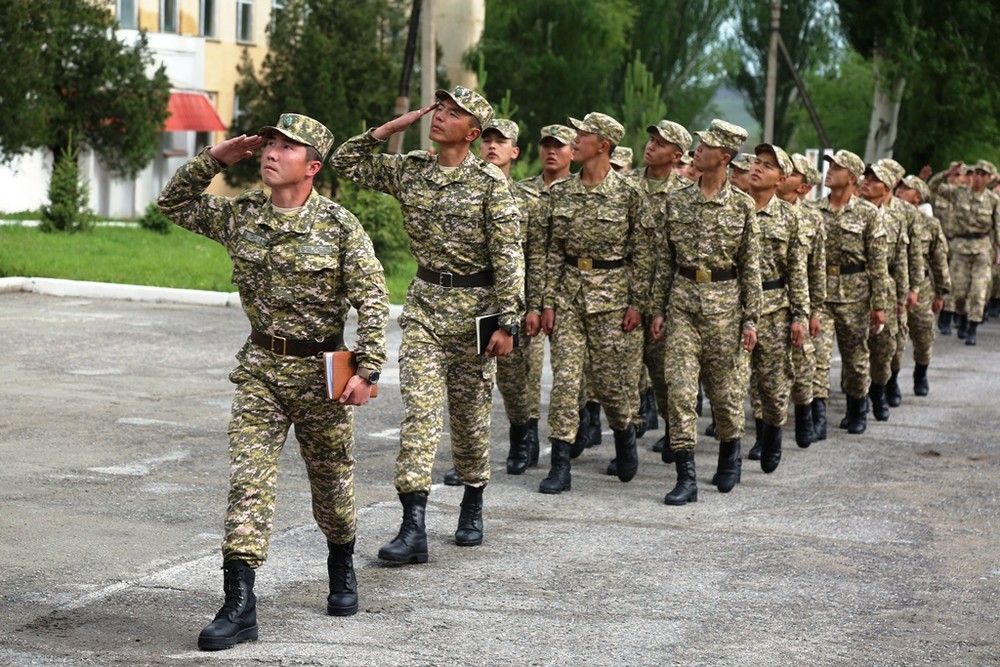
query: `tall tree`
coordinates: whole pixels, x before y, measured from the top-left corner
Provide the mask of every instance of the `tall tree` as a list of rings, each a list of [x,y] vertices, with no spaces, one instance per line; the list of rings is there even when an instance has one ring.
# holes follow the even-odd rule
[[[134,44],[126,44],[115,37],[115,19],[104,3],[75,0],[4,0],[0,8],[0,44],[4,44],[4,58],[0,59],[0,116],[17,121],[0,124],[0,158],[7,162],[20,154],[41,148],[49,148],[57,163],[64,152],[89,147],[111,173],[132,178],[155,157],[160,146],[160,134],[166,120],[170,85],[162,66],[150,74],[154,60],[143,33]]]

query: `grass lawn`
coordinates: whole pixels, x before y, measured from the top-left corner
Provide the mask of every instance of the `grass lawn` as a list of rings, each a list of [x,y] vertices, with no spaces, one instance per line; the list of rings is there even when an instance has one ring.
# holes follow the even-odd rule
[[[231,263],[225,250],[216,243],[180,228],[173,228],[169,234],[162,235],[137,227],[98,227],[87,233],[43,233],[36,228],[13,225],[0,225],[0,276],[43,277],[231,292],[236,290],[231,282]],[[410,260],[404,265],[386,268],[391,303],[402,303],[406,289],[415,272],[415,264]]]

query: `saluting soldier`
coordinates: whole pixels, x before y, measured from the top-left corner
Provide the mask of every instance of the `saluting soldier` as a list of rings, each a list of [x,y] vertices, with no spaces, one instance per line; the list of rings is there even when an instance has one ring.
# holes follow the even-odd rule
[[[965,165],[960,161],[953,161],[947,170],[934,176],[930,167],[926,166],[922,169],[920,177],[927,182],[931,192],[931,198],[928,203],[932,208],[932,214],[939,220],[949,245],[949,253],[952,242],[958,232],[958,226],[955,206],[950,196],[938,192],[937,186],[943,182],[954,187],[968,187],[968,177]],[[938,315],[938,330],[943,335],[951,335],[951,323],[955,314],[953,295],[949,293],[946,297],[941,311]],[[949,254],[949,262],[951,261],[951,254]]]
[[[455,538],[457,546],[475,546],[483,542],[483,490],[490,478],[489,456],[490,420],[496,357],[511,353],[523,314],[524,268],[520,214],[503,172],[472,154],[470,147],[493,118],[493,110],[486,98],[460,85],[452,92],[437,90],[437,103],[405,114],[340,145],[329,161],[340,174],[358,183],[393,195],[399,200],[417,272],[408,289],[400,324],[403,334],[399,355],[400,385],[404,411],[394,481],[404,511],[398,536],[379,550],[380,560],[418,564],[428,561],[425,515],[435,451],[441,438],[445,394],[448,398],[452,452],[455,469],[465,488]],[[440,146],[437,154],[417,150],[401,156],[374,152],[388,137],[433,112],[429,138]],[[484,355],[476,353],[476,316],[498,312],[499,327],[491,336]]]
[[[204,650],[224,649],[257,638],[255,571],[267,558],[275,508],[278,459],[293,424],[309,478],[314,516],[327,541],[330,588],[326,613],[343,617],[358,612],[358,597],[352,557],[357,526],[355,505],[352,406],[366,404],[385,358],[385,331],[389,309],[383,270],[359,221],[347,210],[316,192],[312,185],[335,138],[320,122],[300,114],[284,113],[275,126],[262,127],[256,135],[234,137],[203,151],[178,170],[159,197],[158,208],[176,224],[223,244],[233,261],[233,281],[252,329],[237,357],[238,366],[229,376],[236,386],[229,429],[229,489],[222,547],[225,602],[213,620],[199,635],[198,646]],[[357,374],[350,378],[339,401],[328,399],[322,352],[346,349],[343,333],[350,306],[358,310]],[[251,190],[233,198],[203,194],[215,175],[236,162],[250,157],[263,145],[260,178],[272,191]]]

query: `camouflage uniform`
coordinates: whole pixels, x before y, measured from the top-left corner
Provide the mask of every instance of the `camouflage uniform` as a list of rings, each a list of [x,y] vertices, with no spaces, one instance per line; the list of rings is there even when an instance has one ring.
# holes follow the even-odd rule
[[[934,217],[938,219],[949,247],[949,264],[951,260],[951,245],[958,231],[958,223],[955,206],[950,193],[940,192],[938,186],[946,181],[947,172],[941,172],[930,179],[929,184],[931,191],[931,196],[928,200],[932,207]],[[955,311],[954,295],[950,292],[946,295],[942,312],[950,313]],[[947,189],[962,187],[968,187],[964,185],[952,185]]]
[[[273,211],[269,195],[256,189],[232,198],[201,194],[224,167],[204,151],[178,170],[159,197],[158,206],[176,224],[221,243],[233,261],[233,278],[252,329],[271,336],[273,352],[248,339],[237,356],[238,365],[229,378],[237,385],[229,427],[230,487],[223,545],[223,560],[240,559],[253,568],[265,561],[273,522],[278,458],[292,424],[309,477],[315,521],[331,544],[352,542],[356,528],[353,443],[353,409],[327,398],[323,362],[316,356],[294,356],[281,354],[282,336],[289,341],[333,341],[343,350],[343,331],[349,307],[353,305],[359,312],[357,354],[358,365],[378,372],[385,360],[385,328],[388,317],[388,301],[383,272],[369,239],[357,219],[344,208],[313,191],[300,211],[284,216]],[[294,119],[287,126],[283,115],[281,124],[284,129],[299,130]]]
[[[935,316],[932,309],[934,298],[942,298],[952,289],[948,264],[948,243],[938,220],[919,211],[911,235],[911,242],[918,250],[923,258],[922,275],[918,277],[916,285],[919,290],[918,300],[915,307],[910,313],[910,337],[913,342],[913,358],[916,365],[926,366],[930,364],[936,332],[934,325]],[[908,176],[903,180],[906,185],[921,192],[927,198],[930,192],[926,185],[915,176]]]
[[[450,171],[440,167],[435,156],[423,150],[401,155],[375,154],[381,142],[369,131],[346,141],[331,156],[330,163],[344,178],[392,195],[400,202],[411,251],[421,271],[440,272],[438,284],[416,277],[409,286],[400,323],[404,335],[399,353],[400,383],[404,412],[393,484],[400,494],[429,492],[435,451],[441,438],[445,392],[448,398],[452,452],[456,472],[466,485],[480,487],[490,479],[489,454],[490,418],[496,361],[476,352],[475,316],[499,311],[502,326],[517,324],[523,316],[524,270],[520,215],[503,173],[470,152],[461,165]],[[492,271],[492,285],[466,287],[450,286],[455,280]]]

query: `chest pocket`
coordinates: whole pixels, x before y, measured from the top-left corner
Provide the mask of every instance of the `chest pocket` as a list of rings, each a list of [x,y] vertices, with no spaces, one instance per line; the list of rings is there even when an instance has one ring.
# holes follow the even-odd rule
[[[276,303],[291,303],[296,301],[312,303],[328,301],[336,297],[338,292],[340,269],[336,247],[331,245],[305,246],[289,246],[278,254],[274,261],[277,269],[280,263],[282,269],[275,271],[272,281],[272,295]]]
[[[411,209],[410,214],[404,218],[413,222],[406,229],[414,240],[423,241],[427,243],[440,244],[442,238],[447,239],[449,244],[455,244],[480,248],[485,247],[487,240],[481,199],[477,197],[471,201],[448,201],[448,191],[441,191],[435,194],[431,192],[419,192],[406,199],[406,207]]]
[[[830,241],[828,245],[828,251],[838,251],[840,253],[830,252],[830,263],[841,263],[845,261],[844,257],[865,256],[864,236],[865,222],[852,217],[837,222],[828,229],[828,237]]]
[[[237,239],[231,250],[231,257],[233,266],[232,283],[242,290],[246,289],[258,292],[267,292],[270,286],[269,247],[262,244],[264,240],[256,241],[243,236]]]

